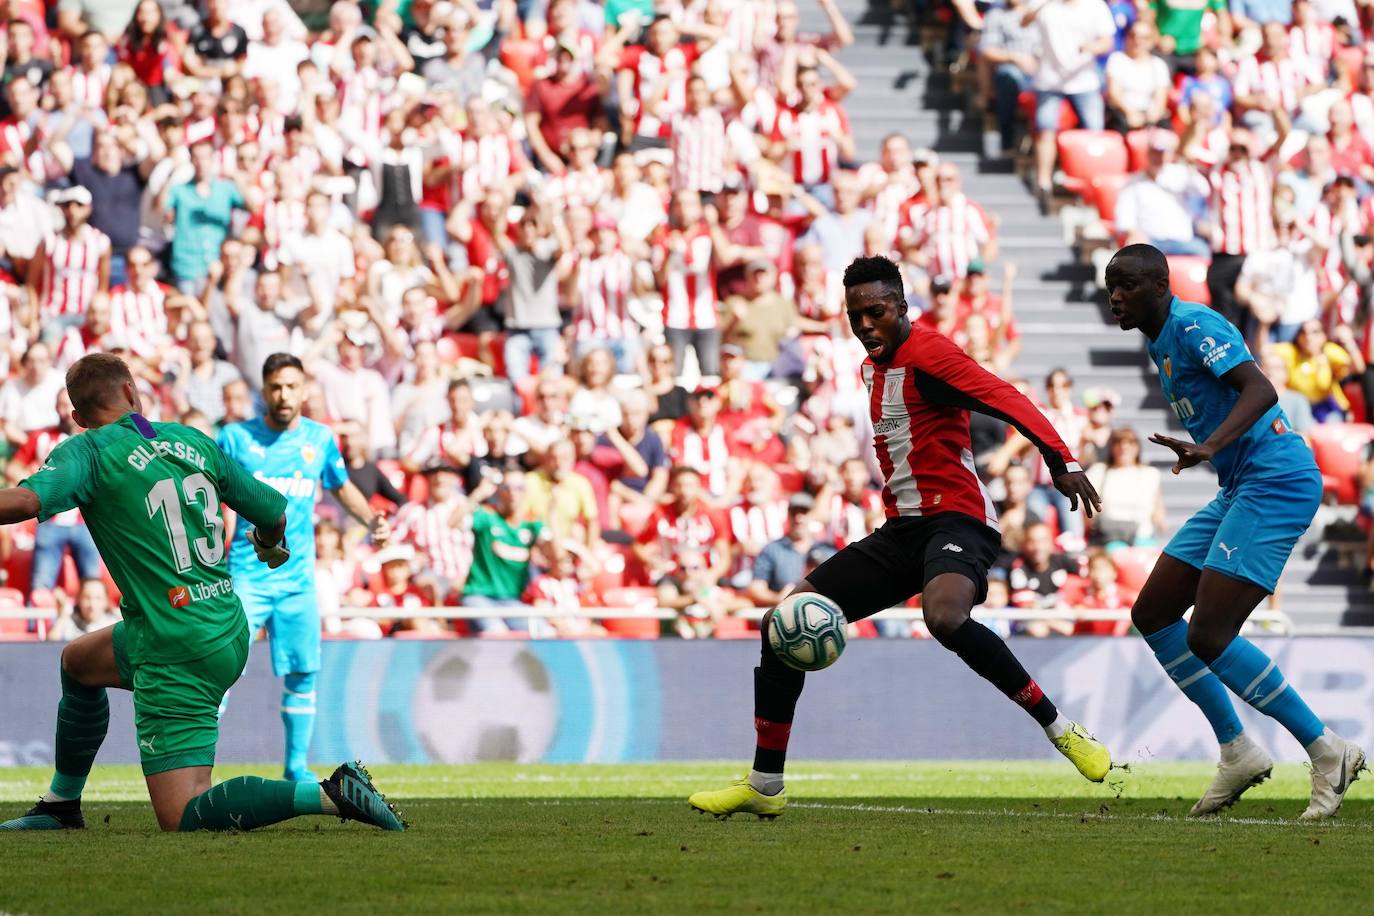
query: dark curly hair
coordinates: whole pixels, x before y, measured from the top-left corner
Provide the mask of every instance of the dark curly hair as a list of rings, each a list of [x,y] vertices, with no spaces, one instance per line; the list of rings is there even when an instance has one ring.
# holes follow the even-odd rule
[[[845,270],[842,283],[846,289],[869,283],[879,282],[900,299],[905,295],[902,277],[898,267],[891,259],[883,256],[855,258]]]

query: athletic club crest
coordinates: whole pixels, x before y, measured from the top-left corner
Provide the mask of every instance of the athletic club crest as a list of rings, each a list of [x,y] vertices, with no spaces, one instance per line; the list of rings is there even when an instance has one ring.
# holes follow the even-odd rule
[[[313,463],[317,454],[315,449],[313,446],[307,445],[301,447],[300,452],[301,457],[304,463],[308,465]]]

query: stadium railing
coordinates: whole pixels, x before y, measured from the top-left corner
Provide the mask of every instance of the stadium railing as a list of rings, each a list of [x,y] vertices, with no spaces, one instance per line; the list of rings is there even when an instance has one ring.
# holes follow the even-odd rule
[[[650,606],[630,607],[582,607],[563,609],[525,605],[511,605],[496,607],[430,606],[402,608],[342,606],[334,613],[322,616],[350,619],[357,618],[383,620],[432,618],[436,619],[467,620],[495,617],[552,619],[557,618],[675,620],[679,613],[671,609]],[[1130,620],[1130,609],[1008,609],[976,609],[973,616],[978,619],[1013,622],[1054,621],[1105,621],[1118,622]],[[1257,627],[1276,635],[1305,635],[1306,629],[1300,632],[1288,615],[1281,611],[1266,609],[1253,613],[1245,625],[1252,631]],[[35,620],[42,627],[59,616],[55,610],[40,608],[0,609],[0,620]],[[885,620],[923,621],[922,610],[902,607],[883,612]],[[767,608],[750,608],[734,612],[731,616],[752,621],[761,619]]]

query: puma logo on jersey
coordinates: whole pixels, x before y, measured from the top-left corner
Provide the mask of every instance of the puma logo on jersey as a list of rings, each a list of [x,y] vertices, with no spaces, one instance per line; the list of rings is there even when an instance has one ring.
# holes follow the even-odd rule
[[[963,552],[963,548],[955,544],[951,543],[948,543],[941,549],[954,552],[959,553]]]
[[[242,814],[236,814],[230,813],[229,817],[237,829],[242,829]]]
[[[1218,548],[1226,553],[1228,561],[1230,560],[1232,555],[1239,547],[1229,547],[1223,542],[1218,542]]]
[[[139,739],[139,745],[140,749],[145,749],[150,753],[156,753],[153,743],[156,739],[158,735],[154,735],[146,739]]]
[[[1196,318],[1193,324],[1184,328],[1184,332],[1190,332],[1194,330],[1198,330],[1200,327],[1200,323]]]

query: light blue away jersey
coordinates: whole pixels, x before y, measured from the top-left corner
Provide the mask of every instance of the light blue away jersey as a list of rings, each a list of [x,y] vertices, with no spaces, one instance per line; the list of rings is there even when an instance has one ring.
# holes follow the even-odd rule
[[[313,516],[319,488],[336,489],[348,481],[346,468],[332,433],[325,425],[302,417],[294,428],[279,432],[271,428],[260,418],[227,425],[220,432],[219,445],[225,453],[258,480],[274,488],[287,498],[287,540],[291,553],[289,561],[274,571],[258,561],[246,539],[247,524],[236,525],[230,551],[230,571],[237,578],[246,578],[248,585],[293,591],[313,588],[315,557]]]
[[[1240,394],[1220,378],[1232,368],[1254,360],[1237,328],[1208,306],[1172,298],[1169,316],[1157,339],[1148,343],[1148,352],[1156,366],[1163,392],[1170,406],[1196,443],[1204,443],[1228,416]],[[1244,479],[1291,475],[1316,467],[1312,452],[1291,426],[1281,408],[1276,404],[1237,440],[1217,453],[1212,460],[1222,488],[1230,488]]]

